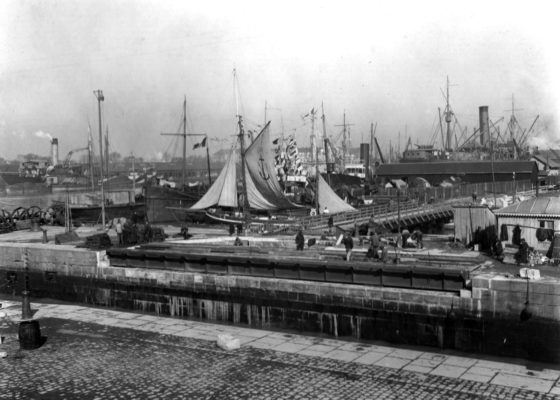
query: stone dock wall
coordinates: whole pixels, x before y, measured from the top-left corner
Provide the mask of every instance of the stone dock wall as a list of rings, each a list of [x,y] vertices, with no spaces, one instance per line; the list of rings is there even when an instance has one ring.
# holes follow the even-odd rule
[[[551,362],[560,362],[560,282],[545,279],[529,282],[530,319],[521,322],[520,315],[526,303],[528,281],[520,279],[481,274],[472,279],[470,289],[461,290],[460,295],[443,292],[269,278],[170,271],[154,269],[113,267],[103,253],[66,246],[34,244],[1,243],[0,248],[0,292],[20,296],[24,286],[24,264],[26,264],[33,298],[49,298],[179,317],[201,319],[268,328],[289,329],[363,340],[378,340],[415,345],[424,345],[475,352],[515,356]]]

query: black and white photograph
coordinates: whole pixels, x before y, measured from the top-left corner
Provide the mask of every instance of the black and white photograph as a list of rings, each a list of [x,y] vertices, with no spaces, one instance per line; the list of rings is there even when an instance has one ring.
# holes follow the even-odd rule
[[[560,65],[558,8],[552,1],[334,0],[273,1],[87,0],[8,0],[0,2],[0,400],[201,399],[383,399],[560,399]]]

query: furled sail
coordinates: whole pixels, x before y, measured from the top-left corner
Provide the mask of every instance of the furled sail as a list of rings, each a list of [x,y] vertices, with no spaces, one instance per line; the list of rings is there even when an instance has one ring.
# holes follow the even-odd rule
[[[216,180],[200,200],[189,209],[194,210],[200,210],[216,206],[229,207],[235,208],[238,204],[237,197],[237,176],[236,172],[237,152],[234,148],[230,154],[227,162]]]
[[[351,211],[355,211],[355,209],[339,197],[332,189],[320,174],[317,174],[318,180],[319,206],[322,211],[326,206],[330,213],[335,213]]]
[[[249,203],[252,208],[259,209],[270,209],[268,210],[295,208],[299,206],[288,200],[284,194],[278,180],[274,159],[274,155],[270,143],[269,122],[255,139],[245,152],[246,171],[247,173],[246,177]]]

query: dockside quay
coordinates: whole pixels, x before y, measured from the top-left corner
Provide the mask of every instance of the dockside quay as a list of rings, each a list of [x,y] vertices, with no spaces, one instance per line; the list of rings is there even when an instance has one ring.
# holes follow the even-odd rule
[[[367,259],[363,248],[356,247],[351,261],[346,261],[343,249],[332,242],[319,240],[316,246],[297,253],[292,239],[241,236],[244,246],[233,246],[233,237],[224,234],[206,238],[150,243],[133,247],[95,251],[70,245],[0,242],[0,291],[6,295],[19,296],[27,281],[33,299],[48,298],[77,303],[185,319],[197,319],[257,328],[284,329],[366,342],[380,340],[398,344],[421,345],[479,353],[526,358],[532,360],[556,363],[560,361],[560,278],[555,266],[542,266],[539,277],[523,275],[523,270],[513,263],[499,265],[473,251],[456,252],[450,255],[432,250],[399,251],[397,262],[384,263]]]

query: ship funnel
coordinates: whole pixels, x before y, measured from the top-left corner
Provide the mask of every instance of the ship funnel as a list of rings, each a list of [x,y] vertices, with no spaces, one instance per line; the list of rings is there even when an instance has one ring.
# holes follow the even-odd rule
[[[52,163],[53,166],[57,166],[59,162],[58,159],[58,140],[57,138],[53,138],[51,141],[51,145]]]
[[[369,143],[361,143],[360,146],[360,162],[365,166],[366,170],[366,178],[369,182],[370,175],[369,177],[370,161],[370,147]]]
[[[490,137],[489,126],[488,106],[479,106],[479,117],[480,139],[480,144],[484,147],[489,146]]]

